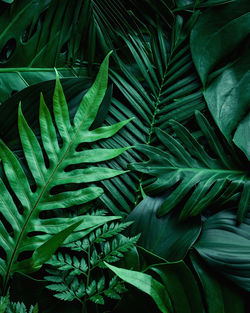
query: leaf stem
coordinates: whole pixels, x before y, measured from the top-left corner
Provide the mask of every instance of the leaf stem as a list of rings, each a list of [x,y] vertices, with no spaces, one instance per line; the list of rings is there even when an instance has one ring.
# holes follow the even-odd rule
[[[86,288],[86,294],[85,294],[82,306],[82,313],[87,313],[86,302],[87,304],[87,289],[89,285],[90,277],[90,271],[91,273],[90,264],[90,249],[91,245],[89,245],[88,250],[88,271],[87,275]]]

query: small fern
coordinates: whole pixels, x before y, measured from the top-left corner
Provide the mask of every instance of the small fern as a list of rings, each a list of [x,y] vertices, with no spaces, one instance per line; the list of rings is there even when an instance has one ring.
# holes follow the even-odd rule
[[[11,302],[9,296],[9,294],[8,293],[5,297],[1,297],[0,300],[0,313],[38,313],[38,305],[32,306],[28,309],[27,308],[24,303],[20,302]]]
[[[136,243],[139,237],[128,238],[120,234],[123,230],[131,224],[131,222],[124,223],[118,222],[112,222],[92,231],[87,237],[68,244],[63,244],[63,250],[55,255],[46,263],[52,267],[46,270],[50,274],[44,278],[50,283],[46,287],[55,292],[54,296],[60,300],[69,301],[77,300],[84,304],[90,301],[99,304],[104,304],[105,297],[113,299],[120,299],[120,294],[126,291],[126,289],[121,281],[115,276],[110,279],[108,278],[106,266],[104,264],[105,261],[110,263],[119,261]],[[70,253],[64,252],[69,249]]]

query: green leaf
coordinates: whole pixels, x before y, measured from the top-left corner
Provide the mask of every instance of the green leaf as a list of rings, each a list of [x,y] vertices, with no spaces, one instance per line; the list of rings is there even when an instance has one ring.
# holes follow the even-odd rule
[[[248,138],[248,134],[250,133],[250,114],[248,114],[240,123],[236,130],[234,134],[233,141],[245,154],[247,157],[249,161],[250,159],[250,146]]]
[[[9,296],[9,291],[5,297],[1,297],[0,300],[0,313],[5,313],[6,311],[7,306],[8,306],[10,301]]]
[[[227,281],[222,280],[215,276],[213,272],[208,270],[204,263],[200,261],[194,252],[191,256],[191,260],[202,286],[205,301],[208,309],[208,313],[215,313],[219,312],[224,313],[232,313],[236,312],[243,313],[245,312],[244,303],[244,298],[241,292],[235,286],[231,284]]]
[[[178,29],[176,36],[172,35],[174,40],[170,41],[171,33],[159,25],[152,27],[152,30],[145,27],[144,38],[139,34],[126,35],[122,32],[122,41],[120,45],[124,47],[124,51],[119,49],[113,58],[119,68],[113,67],[110,76],[114,84],[115,96],[112,100],[112,104],[106,120],[107,124],[134,116],[137,118],[114,138],[100,144],[104,147],[113,147],[118,143],[123,147],[125,142],[132,146],[139,144],[149,144],[154,145],[157,141],[154,128],[158,127],[164,130],[169,130],[168,120],[174,118],[180,121],[186,121],[192,117],[194,109],[204,110],[205,104],[202,96],[201,85],[194,68],[189,49],[189,34],[190,28],[185,26],[182,19],[178,18],[174,27]],[[140,184],[134,173],[130,173],[103,183],[105,194],[100,198],[114,215],[119,215],[121,211],[126,214],[132,210],[140,198],[139,192]],[[121,157],[115,160],[113,165],[118,168],[141,159],[141,155],[134,150],[130,150]],[[167,5],[162,2],[153,4],[153,8]],[[140,3],[140,16],[144,6]],[[146,1],[145,7],[148,7],[149,1]]]
[[[149,275],[144,273],[125,269],[116,267],[109,264],[105,262],[105,265],[119,277],[126,282],[130,284],[152,297],[161,312],[165,313],[172,312],[172,308],[170,300],[166,291],[163,285]]]
[[[205,223],[200,238],[194,247],[207,264],[222,275],[231,280],[240,287],[248,291],[250,290],[250,232],[250,216],[249,211],[244,221],[238,226],[235,215],[233,210],[225,210],[208,218]]]
[[[3,2],[10,4],[14,2],[16,0],[0,0]]]
[[[18,121],[19,132],[23,150],[29,170],[33,178],[33,183],[34,190],[31,189],[31,183],[25,173],[21,164],[16,157],[4,143],[0,140],[0,155],[9,186],[17,198],[20,204],[20,208],[15,204],[11,194],[2,180],[0,182],[1,198],[0,196],[1,211],[7,223],[0,225],[1,235],[0,240],[5,253],[0,259],[0,272],[3,279],[4,290],[6,288],[9,278],[18,267],[18,256],[25,251],[35,251],[54,234],[61,231],[65,228],[65,223],[74,223],[86,219],[87,224],[82,227],[85,232],[80,233],[81,225],[76,230],[76,237],[73,233],[71,240],[76,240],[96,227],[101,225],[111,218],[101,217],[101,220],[93,216],[89,217],[63,218],[40,218],[39,213],[60,208],[67,208],[85,203],[95,199],[101,195],[103,191],[100,187],[90,186],[84,186],[75,190],[69,189],[64,184],[72,183],[76,184],[94,182],[110,178],[125,172],[109,168],[95,167],[76,168],[81,162],[81,154],[86,161],[86,151],[77,151],[79,144],[90,142],[109,137],[122,128],[128,121],[90,131],[89,128],[94,120],[106,91],[108,76],[108,62],[109,56],[107,56],[101,66],[96,81],[91,89],[86,94],[77,111],[74,126],[69,121],[68,109],[59,79],[57,79],[54,95],[53,104],[55,124],[42,97],[40,103],[40,118],[41,140],[49,163],[45,165],[44,156],[40,144],[19,108]],[[115,157],[124,150],[115,150],[113,154],[103,154],[104,159]],[[63,192],[50,192],[56,188],[64,186]],[[62,143],[57,140],[56,127],[61,135]],[[43,232],[41,234],[33,236],[31,232]],[[74,167],[68,169],[69,165]]]
[[[104,304],[104,300],[102,296],[97,294],[98,295],[95,295],[91,297],[90,298],[91,301],[97,304],[105,305]]]
[[[168,293],[175,312],[178,313],[189,313],[198,312],[200,313],[205,312],[203,306],[201,294],[198,285],[194,276],[190,270],[185,263],[181,261],[182,262],[160,264],[150,267],[150,269],[158,274],[160,278],[163,282]]]
[[[248,0],[239,0],[223,6],[209,9],[201,14],[198,21],[191,32],[191,50],[194,63],[204,86],[205,86],[209,73],[213,70],[215,66],[227,56],[246,38],[250,31],[250,15],[249,11],[250,7]]]
[[[201,230],[201,225],[200,218],[192,218],[184,222],[179,221],[177,214],[168,214],[160,219],[156,215],[158,209],[164,201],[165,196],[153,198],[147,197],[128,215],[127,220],[134,222],[129,230],[130,237],[139,233],[141,234],[138,243],[141,246],[159,256],[169,261],[175,261],[183,259],[186,255],[188,251],[197,239]]]
[[[249,178],[249,173],[247,169],[242,168],[245,164],[239,164],[234,153],[227,144],[222,146],[220,137],[216,133],[204,116],[200,113],[196,111],[196,118],[202,132],[217,159],[211,157],[210,155],[191,133],[184,126],[173,120],[169,122],[178,137],[176,138],[158,129],[157,134],[165,150],[143,145],[137,146],[137,149],[142,152],[148,157],[149,161],[130,165],[131,168],[156,177],[153,183],[147,185],[144,189],[146,193],[154,194],[168,190],[173,187],[171,192],[160,207],[156,213],[160,216],[165,215],[179,204],[185,199],[180,215],[181,219],[197,215],[216,202],[221,205],[228,201],[235,195],[240,196],[238,216],[240,222],[243,218],[248,204],[248,199],[247,194]],[[232,155],[227,155],[229,150]],[[245,192],[241,190],[247,188]]]
[[[44,243],[35,250],[31,258],[18,263],[18,264],[15,268],[13,265],[14,271],[20,271],[23,273],[27,272],[28,273],[32,273],[32,271],[36,271],[40,269],[43,264],[48,261],[58,248],[63,242],[82,222],[83,221],[80,221],[76,223],[65,228],[65,229],[54,235]]]
[[[70,62],[70,58],[74,62],[77,58],[85,56],[88,60],[94,52],[93,48],[95,41],[95,35],[91,30],[95,19],[91,19],[93,13],[91,3],[87,0],[83,5],[82,1],[70,5],[69,1],[62,2],[57,0],[35,1],[24,0],[22,2],[15,1],[10,8],[4,11],[0,18],[0,49],[3,53],[1,62],[3,67],[50,67],[63,65]],[[83,49],[86,45],[88,40],[92,40],[93,45],[91,49]]]
[[[249,160],[250,160],[250,147],[248,139],[249,129],[249,122],[250,116],[249,112],[250,84],[250,62],[249,58],[250,48],[247,48],[239,59],[221,73],[208,87],[205,91],[204,94],[209,109],[217,125],[229,143],[233,140],[236,145],[243,150]]]
[[[30,86],[43,82],[55,79],[56,77],[55,68],[0,68],[0,103],[3,103],[13,95]],[[86,71],[86,67],[76,68],[77,67],[72,68],[57,68],[57,70],[61,79],[73,79],[78,77],[84,80],[90,80]]]

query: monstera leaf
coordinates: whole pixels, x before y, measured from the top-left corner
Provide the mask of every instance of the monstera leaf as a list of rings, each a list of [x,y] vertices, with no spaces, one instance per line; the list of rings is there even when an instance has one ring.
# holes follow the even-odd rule
[[[87,148],[87,144],[113,135],[126,124],[128,120],[106,127],[89,130],[94,121],[107,87],[109,54],[102,63],[100,70],[94,83],[82,100],[73,120],[73,126],[70,122],[68,108],[58,76],[53,99],[54,122],[41,94],[39,121],[40,125],[42,146],[27,123],[21,109],[20,104],[18,115],[18,127],[24,154],[32,180],[28,179],[21,164],[12,151],[0,140],[0,155],[3,165],[5,176],[0,182],[1,225],[1,235],[0,239],[2,250],[0,261],[0,271],[2,278],[3,291],[5,289],[10,276],[14,271],[19,271],[22,266],[25,253],[34,251],[38,254],[45,254],[42,246],[51,235],[56,234],[65,228],[65,224],[80,221],[84,221],[76,230],[92,228],[115,218],[90,216],[66,219],[41,216],[40,214],[59,208],[66,208],[85,203],[99,197],[103,191],[100,187],[86,186],[86,184],[109,178],[124,173],[124,171],[86,165],[110,159],[119,155],[128,148],[112,149],[103,149],[91,150]],[[79,164],[85,163],[84,168],[79,168]],[[84,148],[79,148],[80,144],[85,144]],[[51,249],[50,241],[46,246]],[[60,137],[58,141],[57,131]]]
[[[158,130],[158,136],[164,146],[164,150],[158,148],[150,147],[144,145],[138,146],[138,150],[143,152],[150,160],[144,163],[132,164],[131,168],[151,175],[156,176],[156,180],[151,184],[145,187],[145,192],[159,192],[164,190],[168,190],[173,187],[173,191],[166,199],[158,210],[158,216],[164,215],[170,211],[186,197],[186,201],[179,217],[184,218],[200,214],[203,210],[211,205],[215,200],[221,204],[229,200],[239,192],[241,193],[241,200],[239,204],[238,218],[241,222],[247,211],[249,204],[249,173],[238,165],[233,156],[229,157],[225,150],[223,150],[219,139],[213,129],[205,118],[201,113],[196,112],[197,121],[206,139],[217,159],[211,157],[204,148],[186,128],[174,120],[170,121],[170,123],[177,136],[178,140],[163,131]]]

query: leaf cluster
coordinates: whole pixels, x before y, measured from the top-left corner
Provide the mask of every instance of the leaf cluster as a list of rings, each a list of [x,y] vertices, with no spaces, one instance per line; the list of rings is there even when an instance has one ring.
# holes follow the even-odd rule
[[[38,308],[30,305],[37,302],[42,313],[114,312],[119,313],[160,313],[247,313],[249,306],[250,276],[249,228],[250,224],[249,133],[250,65],[249,61],[250,7],[249,0],[83,0],[79,1],[39,0],[1,0],[0,5],[0,155],[0,282],[2,295],[0,309],[4,312],[37,312]]]
[[[83,239],[64,245],[68,252],[58,252],[46,263],[52,267],[47,270],[48,276],[43,277],[48,283],[47,288],[55,292],[54,296],[59,299],[66,301],[71,301],[76,300],[86,304],[87,300],[95,303],[104,305],[104,296],[118,300],[120,299],[120,294],[127,290],[117,276],[109,277],[105,264],[105,262],[113,263],[119,261],[124,258],[125,254],[131,250],[138,240],[138,236],[130,238],[124,236],[119,233],[129,226],[131,222],[124,223],[116,222],[112,222],[96,229]]]

